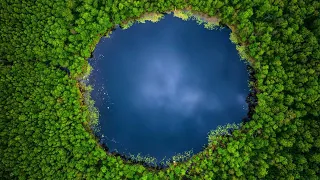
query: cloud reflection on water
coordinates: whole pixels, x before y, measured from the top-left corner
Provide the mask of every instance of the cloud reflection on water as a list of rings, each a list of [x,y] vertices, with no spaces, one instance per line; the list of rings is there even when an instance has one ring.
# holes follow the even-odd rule
[[[112,34],[110,39],[100,42],[95,51],[95,57],[99,58],[91,75],[94,80],[95,88],[92,94],[100,113],[101,131],[109,138],[108,145],[111,149],[118,148],[121,152],[126,148],[129,152],[134,153],[150,154],[160,158],[173,155],[174,152],[180,152],[194,148],[195,152],[200,150],[203,144],[207,142],[207,133],[219,125],[235,122],[239,123],[246,112],[242,106],[246,106],[245,99],[247,92],[247,76],[244,64],[240,61],[235,47],[228,39],[230,30],[219,32],[205,30],[194,22],[185,22],[169,16],[165,20],[155,24],[141,24],[124,31],[118,30]],[[118,143],[113,143],[112,138],[114,138]]]
[[[167,111],[177,113],[186,116],[192,116],[199,110],[213,110],[217,111],[221,109],[219,106],[220,100],[215,93],[209,92],[204,88],[201,87],[201,79],[197,79],[197,71],[187,72],[188,66],[186,62],[186,58],[176,53],[166,52],[159,55],[152,55],[152,58],[145,60],[145,66],[140,68],[141,70],[138,74],[137,82],[135,99],[132,100],[136,106],[143,109],[157,109],[161,108]]]

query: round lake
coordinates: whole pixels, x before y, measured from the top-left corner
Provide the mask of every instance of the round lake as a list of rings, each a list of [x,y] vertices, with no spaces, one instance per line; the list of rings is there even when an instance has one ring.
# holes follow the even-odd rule
[[[124,155],[133,154],[150,155],[160,160],[165,157],[170,157],[176,154],[193,149],[194,153],[198,153],[207,142],[207,133],[220,125],[224,125],[228,123],[240,123],[247,113],[248,109],[245,100],[249,92],[248,83],[248,75],[245,62],[241,61],[235,46],[229,39],[230,30],[225,28],[221,30],[208,30],[193,21],[184,21],[167,14],[164,19],[157,23],[147,22],[143,24],[135,24],[127,30],[116,29],[108,38],[102,38],[95,49],[93,58],[89,60],[94,69],[90,76],[90,84],[95,88],[92,92],[92,97],[100,113],[99,121],[100,131],[103,135],[101,141],[109,147],[111,151],[116,150]]]

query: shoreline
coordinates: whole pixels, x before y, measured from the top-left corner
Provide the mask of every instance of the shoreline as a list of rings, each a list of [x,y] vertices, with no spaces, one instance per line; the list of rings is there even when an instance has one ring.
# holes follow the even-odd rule
[[[155,171],[168,169],[172,165],[176,166],[177,163],[182,164],[186,163],[195,156],[202,154],[207,148],[211,148],[209,142],[205,145],[201,151],[196,154],[194,154],[183,161],[179,162],[174,161],[172,157],[168,158],[166,165],[152,165],[143,160],[139,161],[121,153],[117,152],[111,152],[109,148],[105,143],[101,143],[101,137],[99,137],[98,133],[90,124],[90,120],[86,120],[88,121],[82,123],[84,127],[90,134],[95,140],[97,145],[103,149],[106,152],[107,156],[120,157],[125,163],[130,164],[137,165],[141,165],[150,170],[155,170]],[[255,73],[254,69],[251,64],[254,64],[254,60],[250,56],[249,59],[245,59],[246,63],[247,70],[249,77],[249,82],[253,82],[253,85],[249,84],[250,90],[246,98],[246,102],[248,105],[248,112],[246,116],[241,120],[243,124],[240,126],[239,130],[242,130],[243,125],[250,121],[251,119],[258,101],[256,96],[259,91],[256,86],[257,81],[255,77],[254,78]],[[235,36],[238,37],[236,33],[236,28],[234,25],[220,24],[220,19],[216,16],[210,17],[203,13],[195,11],[191,9],[186,9],[182,10],[177,10],[161,13],[151,13],[157,15],[162,14],[163,16],[158,16],[156,21],[149,20],[155,22],[162,19],[164,15],[174,13],[186,11],[190,12],[195,19],[190,19],[190,17],[186,20],[196,20],[201,17],[202,23],[212,23],[218,27],[228,27]],[[90,114],[95,112],[89,111],[89,106],[91,105],[86,104],[85,99],[88,98],[91,100],[90,89],[88,93],[89,82],[87,78],[90,76],[90,70],[86,70],[80,77],[82,78],[76,77],[77,83],[81,96],[81,105],[88,107],[88,110]],[[110,35],[113,31],[117,30],[116,26],[121,28],[124,26],[119,25],[115,25],[108,30],[102,35],[100,34],[101,37],[90,46],[91,53],[89,58],[94,58],[93,54],[94,48],[98,43],[102,37]],[[149,13],[146,13],[139,17],[140,18],[129,19],[122,24],[123,25],[132,21],[135,23],[139,23],[138,19],[143,18],[151,14]],[[239,46],[243,46],[245,49],[246,45],[244,44],[239,44],[236,42],[232,42]],[[87,61],[87,69],[92,67]],[[147,158],[147,156],[141,156]],[[238,52],[240,56],[240,52],[238,51]]]

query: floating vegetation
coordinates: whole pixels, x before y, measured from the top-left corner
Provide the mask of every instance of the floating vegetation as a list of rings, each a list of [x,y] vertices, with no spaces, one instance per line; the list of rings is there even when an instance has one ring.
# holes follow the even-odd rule
[[[227,124],[223,126],[218,126],[215,130],[211,130],[208,134],[208,141],[210,145],[214,140],[215,140],[217,136],[231,136],[233,131],[239,129],[242,125],[242,123],[238,124],[234,123],[230,124]]]
[[[164,16],[163,14],[157,13],[147,13],[145,14],[140,17],[136,19],[129,20],[126,22],[121,23],[121,28],[125,30],[126,29],[130,28],[135,22],[138,23],[146,23],[146,21],[150,21],[154,23],[155,23],[161,20]]]
[[[199,26],[203,24],[205,29],[214,30],[220,28],[224,28],[219,25],[219,21],[217,18],[211,17],[210,18],[206,17],[205,18],[205,14],[202,14],[194,12],[187,10],[174,10],[173,13],[174,16],[179,18],[185,21],[190,20],[195,20]],[[171,13],[170,11],[169,13]]]

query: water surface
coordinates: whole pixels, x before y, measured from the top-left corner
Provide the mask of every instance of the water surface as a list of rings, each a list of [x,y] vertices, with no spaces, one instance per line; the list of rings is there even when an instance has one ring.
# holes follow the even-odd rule
[[[165,157],[169,157],[177,153],[193,149],[195,153],[199,152],[204,144],[207,144],[207,133],[218,126],[233,122],[238,123],[246,116],[247,106],[245,99],[249,91],[248,86],[248,76],[245,63],[240,60],[234,44],[229,41],[230,29],[208,30],[198,25],[193,21],[184,21],[167,14],[164,19],[157,23],[135,24],[127,30],[116,29],[109,38],[102,38],[94,52],[94,58],[89,61],[94,69],[90,77],[90,83],[95,87],[92,96],[100,113],[100,120],[101,132],[105,137],[101,139],[112,151],[116,149],[123,154],[138,154],[155,156],[159,160]]]

